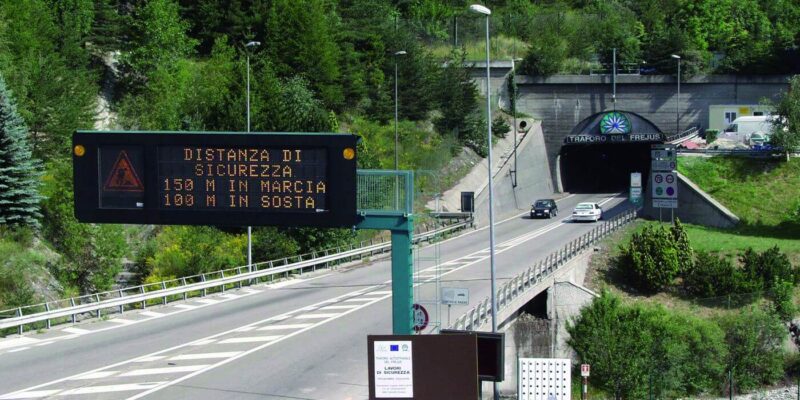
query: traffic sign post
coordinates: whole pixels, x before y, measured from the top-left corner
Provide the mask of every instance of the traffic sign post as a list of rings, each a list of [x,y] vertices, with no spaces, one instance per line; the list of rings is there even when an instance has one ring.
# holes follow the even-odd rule
[[[652,206],[659,209],[659,220],[661,220],[661,208],[671,208],[671,220],[674,220],[674,209],[678,207],[678,200],[677,157],[676,149],[674,145],[651,145],[651,185]]]
[[[469,288],[458,288],[442,287],[441,291],[441,295],[442,303],[448,306],[448,310],[447,325],[450,326],[450,313],[452,305],[469,305]]]
[[[581,364],[581,375],[583,380],[582,391],[582,400],[588,400],[588,378],[590,375],[590,364]]]

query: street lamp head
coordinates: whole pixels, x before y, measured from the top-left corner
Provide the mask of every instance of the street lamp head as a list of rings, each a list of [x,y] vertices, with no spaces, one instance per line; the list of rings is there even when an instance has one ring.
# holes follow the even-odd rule
[[[672,58],[680,60],[681,58],[681,56],[673,54],[671,56]]]
[[[398,51],[394,53],[395,56],[406,55],[407,53],[406,51],[402,50]]]
[[[478,4],[474,4],[469,6],[469,8],[470,12],[471,12],[488,16],[491,15],[491,10],[488,8],[482,5]]]
[[[257,41],[251,41],[247,43],[246,42],[245,47],[249,48],[252,47],[257,47],[261,45],[261,42]]]

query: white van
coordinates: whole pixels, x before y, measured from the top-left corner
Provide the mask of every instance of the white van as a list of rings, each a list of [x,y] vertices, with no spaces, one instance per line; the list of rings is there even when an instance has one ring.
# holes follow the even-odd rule
[[[772,130],[772,123],[776,116],[744,116],[736,118],[722,133],[720,136],[721,137],[746,143],[748,144],[753,134],[759,134],[755,136],[763,140],[767,140]]]

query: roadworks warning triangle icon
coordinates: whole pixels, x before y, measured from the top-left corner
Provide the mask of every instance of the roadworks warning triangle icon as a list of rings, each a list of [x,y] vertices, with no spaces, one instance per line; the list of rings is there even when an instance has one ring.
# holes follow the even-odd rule
[[[120,191],[139,192],[144,191],[143,185],[135,171],[125,150],[121,150],[105,183],[103,189],[106,191]]]

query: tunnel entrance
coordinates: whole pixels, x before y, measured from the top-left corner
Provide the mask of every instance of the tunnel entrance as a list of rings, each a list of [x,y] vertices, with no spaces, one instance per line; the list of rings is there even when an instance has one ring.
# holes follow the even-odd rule
[[[564,191],[572,193],[604,193],[622,191],[629,188],[631,172],[640,172],[644,177],[648,176],[650,167],[650,143],[624,143],[620,144],[605,144],[567,145],[562,147],[560,157],[560,164],[561,180]]]
[[[565,137],[559,156],[560,181],[565,192],[576,193],[606,193],[626,190],[629,186],[631,172],[641,172],[643,177],[648,176],[650,167],[650,150],[652,144],[664,142],[664,135],[652,122],[633,112],[614,110],[601,112],[588,117],[575,126],[569,135]]]

